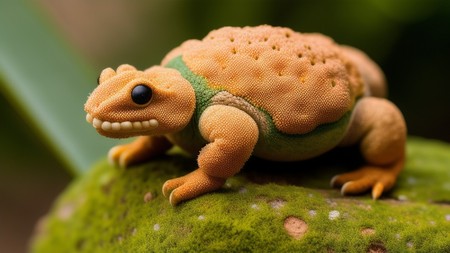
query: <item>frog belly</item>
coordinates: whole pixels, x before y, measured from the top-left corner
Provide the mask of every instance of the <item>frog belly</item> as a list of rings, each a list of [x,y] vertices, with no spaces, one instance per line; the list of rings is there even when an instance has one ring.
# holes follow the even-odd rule
[[[340,120],[332,123],[321,125],[311,132],[306,134],[298,135],[290,135],[281,133],[273,127],[266,133],[260,131],[260,137],[253,154],[258,157],[265,159],[279,161],[292,161],[308,159],[322,154],[337,146],[343,138],[345,134],[349,124],[351,116],[351,112],[347,112]]]

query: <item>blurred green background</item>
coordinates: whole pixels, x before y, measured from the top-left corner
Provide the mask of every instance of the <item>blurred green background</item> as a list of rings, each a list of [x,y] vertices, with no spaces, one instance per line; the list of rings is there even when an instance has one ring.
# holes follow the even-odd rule
[[[0,252],[24,252],[36,220],[47,211],[53,199],[74,176],[89,169],[89,165],[101,156],[116,142],[100,137],[84,120],[83,104],[89,92],[95,87],[98,73],[105,67],[115,67],[125,62],[143,68],[158,64],[167,52],[187,39],[204,37],[210,30],[224,26],[240,26],[266,24],[289,27],[299,32],[319,32],[329,35],[339,43],[346,44],[362,49],[378,63],[385,72],[389,85],[389,97],[403,112],[411,134],[450,142],[450,82],[448,76],[450,65],[450,0],[341,0],[291,1],[269,0],[222,0],[218,1],[196,0],[111,1],[103,0],[0,0],[0,240]]]

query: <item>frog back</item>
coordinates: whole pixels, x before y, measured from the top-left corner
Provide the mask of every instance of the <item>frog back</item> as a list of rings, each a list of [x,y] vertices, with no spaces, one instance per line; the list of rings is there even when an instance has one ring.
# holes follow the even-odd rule
[[[319,34],[301,34],[285,28],[266,26],[240,28],[226,27],[211,32],[202,40],[189,40],[173,50],[164,58],[162,65],[168,64],[171,60],[180,57],[189,70],[206,81],[207,88],[212,91],[225,91],[235,97],[244,100],[270,117],[270,121],[279,132],[285,134],[305,134],[311,132],[319,126],[339,121],[343,117],[352,109],[357,98],[364,93],[362,80],[356,68],[343,54],[339,45],[335,44],[330,38]]]

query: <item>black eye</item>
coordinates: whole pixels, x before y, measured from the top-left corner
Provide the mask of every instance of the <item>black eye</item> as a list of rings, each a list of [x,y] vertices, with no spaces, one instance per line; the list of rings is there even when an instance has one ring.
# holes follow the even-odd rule
[[[145,85],[137,85],[132,89],[131,96],[133,102],[139,105],[143,105],[147,103],[151,100],[152,96],[152,89]]]
[[[98,86],[100,83],[100,76],[98,76],[97,81]]]

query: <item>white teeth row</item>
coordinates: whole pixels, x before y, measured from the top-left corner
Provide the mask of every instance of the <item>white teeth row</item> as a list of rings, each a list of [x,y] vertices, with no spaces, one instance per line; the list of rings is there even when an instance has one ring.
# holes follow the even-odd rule
[[[157,128],[159,124],[157,120],[156,119],[152,119],[145,121],[137,121],[133,122],[129,121],[121,122],[115,122],[103,121],[93,117],[89,114],[87,114],[86,117],[87,122],[91,123],[92,124],[94,128],[100,128],[105,131],[118,131],[123,130],[127,131],[132,130],[149,130]]]

